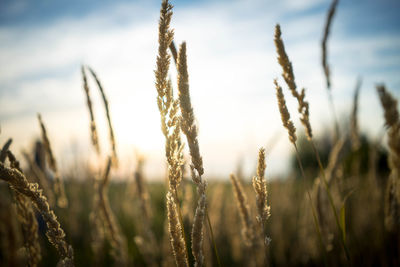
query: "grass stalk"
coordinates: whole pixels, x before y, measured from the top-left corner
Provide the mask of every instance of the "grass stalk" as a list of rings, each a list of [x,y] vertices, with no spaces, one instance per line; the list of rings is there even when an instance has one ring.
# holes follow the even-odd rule
[[[179,48],[177,64],[178,75],[177,82],[178,80],[179,101],[182,119],[181,128],[186,137],[191,157],[191,166],[192,180],[197,186],[199,198],[203,197],[202,194],[205,194],[207,183],[202,177],[204,173],[203,162],[200,151],[198,140],[198,129],[195,121],[195,117],[191,101],[189,89],[189,83],[186,50],[186,44],[184,41]],[[218,253],[216,247],[212,230],[209,232],[211,233],[214,251],[217,257]],[[212,228],[207,210],[205,208],[208,223],[210,228]],[[202,227],[199,227],[199,222],[194,221],[194,225],[202,232]],[[196,259],[196,254],[200,255],[202,252],[193,253]],[[195,246],[200,248],[202,250],[201,246]],[[204,224],[203,220],[200,224]]]
[[[101,94],[104,106],[106,112],[106,116],[109,130],[109,137],[111,146],[112,154],[112,166],[114,167],[118,167],[118,158],[117,154],[115,136],[112,124],[110,112],[109,103],[104,91],[103,87],[97,75],[92,68],[88,67],[88,69],[94,79]],[[97,151],[97,146],[96,149]]]
[[[220,258],[216,244],[214,237],[213,230],[207,207],[207,204],[206,207],[206,216],[208,224],[209,229],[210,231],[210,235],[211,241],[213,245],[213,248],[218,265],[219,267],[223,266],[221,264]]]
[[[345,253],[346,258],[350,266],[351,264],[351,260],[350,253],[347,246],[345,241],[343,232],[337,212],[330,189],[325,176],[325,172],[318,152],[316,148],[313,140],[311,138],[310,142],[312,146],[313,151],[316,157],[320,170],[322,176],[319,176],[321,181],[324,185],[324,188],[327,193],[329,202],[335,218],[335,221],[339,231],[340,239],[341,243]]]
[[[0,178],[10,184],[14,190],[23,195],[31,200],[34,206],[41,214],[47,226],[46,235],[49,241],[57,250],[61,258],[58,266],[74,266],[73,259],[73,248],[65,241],[65,234],[58,221],[54,213],[50,208],[46,198],[42,193],[42,191],[36,183],[29,183],[24,174],[16,169],[8,168],[2,163],[0,163]]]
[[[128,255],[127,251],[126,242],[117,223],[115,216],[112,211],[109,200],[107,195],[108,191],[108,187],[110,179],[110,171],[112,163],[112,157],[108,157],[106,168],[98,188],[99,200],[99,207],[101,210],[103,216],[102,217],[105,221],[105,232],[110,242],[112,249],[112,255],[116,263],[120,266],[128,266]]]
[[[342,229],[329,187],[325,177],[324,169],[317,150],[313,141],[313,137],[312,130],[309,118],[309,104],[305,99],[305,88],[302,89],[301,93],[297,92],[297,87],[295,82],[295,78],[292,65],[286,52],[284,44],[281,35],[281,30],[279,24],[277,24],[275,30],[275,45],[277,49],[278,57],[278,62],[282,67],[282,76],[287,84],[292,94],[298,101],[298,111],[300,115],[300,120],[305,129],[307,138],[312,145],[313,150],[318,162],[318,163],[322,176],[319,176],[327,192],[329,201],[335,217],[335,221],[339,230],[341,243],[346,254],[346,258],[351,266],[350,254],[346,245]],[[290,117],[285,102],[283,95],[282,90],[275,80],[276,89],[277,89],[278,102],[281,113],[282,121],[286,129],[288,129],[291,142],[294,144],[296,140],[292,137],[294,129],[293,123],[289,121]]]
[[[316,230],[319,242],[321,246],[321,252],[322,250],[325,265],[328,266],[327,261],[327,255],[326,248],[323,241],[318,219],[316,209],[315,209],[311,195],[308,189],[306,189],[306,191],[310,204],[312,211],[314,225]],[[294,144],[295,152],[297,161],[300,168],[303,179],[303,181],[306,181],[306,178],[303,166],[300,157],[298,149],[296,144]]]

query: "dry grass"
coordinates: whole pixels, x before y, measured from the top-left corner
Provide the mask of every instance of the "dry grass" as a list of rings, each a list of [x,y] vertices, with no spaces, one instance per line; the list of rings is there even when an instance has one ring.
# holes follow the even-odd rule
[[[268,197],[267,184],[265,178],[264,180],[266,166],[265,159],[265,149],[261,147],[259,151],[258,160],[257,173],[255,177],[253,177],[252,183],[256,196],[256,205],[258,214],[257,216],[257,220],[260,224],[263,232],[264,244],[269,245],[269,237],[266,235],[265,230],[268,221],[267,221],[270,216],[270,207],[268,204]]]
[[[100,210],[101,216],[96,219],[101,221],[104,225],[104,231],[106,236],[110,242],[112,250],[112,254],[116,263],[120,266],[125,266],[129,265],[128,260],[127,252],[126,243],[125,239],[121,232],[114,215],[111,209],[108,197],[108,189],[109,179],[111,168],[112,160],[113,159],[109,158],[102,178],[99,182],[98,192],[99,198],[99,203],[98,209]]]
[[[24,170],[10,149],[12,141],[7,139],[0,153],[0,179],[7,183],[0,183],[0,265],[17,266],[59,265],[66,266],[95,266],[257,266],[394,266],[400,265],[400,176],[400,122],[397,101],[384,85],[377,85],[377,91],[383,107],[387,132],[388,156],[379,139],[372,141],[364,138],[359,127],[358,110],[360,82],[356,85],[350,122],[350,131],[334,141],[326,151],[318,147],[318,137],[313,134],[310,119],[309,103],[306,99],[306,91],[297,87],[292,63],[285,49],[280,26],[276,25],[274,39],[283,80],[297,104],[300,121],[304,128],[305,137],[298,136],[286,103],[284,89],[274,80],[278,105],[283,125],[294,148],[293,159],[297,160],[298,169],[293,168],[287,179],[265,180],[267,156],[264,147],[258,151],[257,167],[253,179],[239,172],[230,176],[231,183],[211,181],[208,185],[198,138],[198,128],[190,95],[186,42],[181,43],[178,52],[173,41],[175,32],[171,29],[172,5],[166,0],[162,0],[158,30],[158,50],[155,74],[156,99],[161,119],[161,130],[165,140],[166,184],[146,181],[143,157],[138,156],[132,182],[112,180],[112,168],[118,168],[116,140],[111,121],[110,108],[104,89],[92,68],[81,66],[83,83],[90,119],[90,139],[100,162],[99,169],[91,169],[83,161],[72,167],[80,170],[79,177],[65,174],[65,190],[46,128],[39,114],[38,118],[42,132],[42,141],[36,143],[34,155],[30,152],[23,153],[28,166]],[[86,73],[87,69],[96,82],[103,100],[109,130],[110,156],[103,160]],[[334,0],[329,11],[323,39],[323,66],[329,92],[331,83],[326,47],[331,23],[338,1]],[[170,76],[171,56],[177,68],[177,86],[173,85]],[[45,158],[49,169],[54,175],[54,188],[47,174]],[[44,231],[51,245],[41,241]],[[49,205],[51,199],[54,194],[58,205]],[[185,161],[185,153],[190,154],[190,160]],[[308,145],[312,156],[305,154]],[[54,250],[58,252],[59,258],[54,258]],[[184,172],[190,167],[190,177]],[[184,151],[185,141],[189,151]],[[175,97],[174,88],[179,92]]]
[[[41,259],[41,250],[39,242],[38,231],[38,225],[32,205],[28,198],[17,191],[10,187],[13,193],[13,197],[16,205],[16,211],[18,218],[19,222],[21,223],[23,239],[24,239],[24,246],[27,252],[28,264],[31,266],[37,266]],[[9,148],[13,139],[9,139],[3,147],[0,153],[1,155],[5,155],[6,157],[0,157],[0,162],[4,163],[7,157],[12,168],[16,169],[22,173],[22,170],[19,163],[16,159],[14,155],[9,149]]]
[[[377,90],[384,111],[385,123],[388,129],[387,129],[389,152],[389,166],[391,171],[387,187],[386,196],[386,207],[385,212],[386,214],[385,223],[388,230],[399,232],[400,218],[400,182],[399,178],[400,172],[400,124],[399,113],[397,108],[398,104],[396,99],[387,91],[384,85],[378,85]]]
[[[92,143],[96,150],[97,154],[100,154],[100,147],[98,137],[96,124],[93,109],[92,101],[90,95],[88,82],[84,66],[81,66],[81,70],[83,83],[83,87],[85,92],[87,103],[87,105],[90,117],[90,127],[91,139]]]
[[[330,7],[328,12],[323,35],[322,44],[322,65],[323,67],[326,80],[326,83],[328,90],[331,88],[331,84],[330,69],[327,60],[327,53],[328,55],[327,48],[327,44],[331,26],[338,2],[338,0],[333,0]]]
[[[13,189],[31,200],[35,207],[42,216],[47,225],[46,235],[48,239],[54,246],[57,250],[61,258],[60,262],[61,266],[74,266],[73,261],[73,252],[72,248],[65,240],[65,234],[58,221],[54,213],[50,208],[46,198],[42,195],[42,190],[38,188],[38,184],[29,183],[24,175],[16,169],[7,167],[2,163],[0,163],[0,178],[10,184]]]
[[[161,118],[161,129],[165,139],[165,152],[168,165],[168,177],[169,191],[167,194],[168,226],[172,250],[177,266],[188,266],[188,260],[187,243],[185,239],[185,233],[181,211],[178,198],[178,188],[181,182],[183,175],[183,144],[180,139],[181,121],[178,113],[179,105],[179,101],[174,99],[171,79],[167,79],[170,62],[170,56],[167,49],[171,47],[173,36],[173,30],[169,29],[172,16],[172,5],[167,1],[163,1],[160,12],[159,31],[159,44],[157,60],[157,68],[155,72],[156,80],[157,102]]]
[[[187,257],[187,253],[185,241],[183,235],[182,226],[179,217],[176,205],[176,201],[172,193],[168,191],[167,195],[167,199],[168,221],[168,228],[170,236],[171,247],[175,258],[176,265],[179,267],[189,266]]]
[[[94,79],[97,85],[99,90],[102,97],[103,102],[106,114],[107,121],[109,130],[109,138],[111,146],[112,156],[112,163],[114,167],[118,167],[118,158],[117,153],[116,142],[113,127],[112,125],[110,112],[109,103],[102,85],[97,75],[92,68],[88,67],[89,71]],[[88,105],[90,111],[89,103],[89,101],[88,100]],[[92,124],[91,122],[91,127],[93,127]]]
[[[236,202],[239,212],[243,227],[242,232],[243,239],[246,245],[253,248],[256,246],[255,237],[255,228],[253,219],[247,199],[246,193],[244,191],[243,187],[240,182],[234,174],[231,174],[230,178],[233,186],[233,189],[236,200]]]
[[[328,54],[327,47],[328,39],[330,32],[331,25],[336,11],[337,6],[339,1],[337,0],[333,0],[328,11],[324,29],[323,36],[321,44],[322,52],[322,67],[325,75],[328,98],[332,115],[334,119],[334,124],[335,130],[333,139],[336,140],[340,137],[339,125],[335,109],[331,88],[331,77],[330,68],[327,60]]]

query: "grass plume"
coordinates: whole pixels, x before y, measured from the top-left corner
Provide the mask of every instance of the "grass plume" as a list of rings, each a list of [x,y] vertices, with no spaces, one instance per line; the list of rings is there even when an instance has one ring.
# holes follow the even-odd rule
[[[165,144],[165,152],[168,164],[169,164],[169,186],[175,193],[182,179],[182,174],[181,167],[183,163],[182,143],[180,139],[180,120],[178,115],[179,107],[179,102],[173,98],[173,94],[171,81],[167,79],[170,62],[170,55],[167,53],[173,39],[173,31],[169,27],[172,16],[172,6],[167,1],[163,1],[160,12],[159,31],[159,46],[157,60],[157,68],[155,72],[156,80],[157,98],[157,102],[161,118],[161,129],[166,141]]]
[[[175,259],[176,265],[179,267],[188,267],[189,265],[188,263],[186,247],[184,238],[182,234],[182,228],[178,213],[177,211],[176,202],[172,193],[168,191],[167,196],[168,226],[170,236],[170,240],[172,249]]]
[[[281,32],[279,24],[277,24],[275,30],[275,42],[278,55],[278,62],[281,66],[283,70],[282,76],[285,80],[293,96],[297,99],[298,105],[298,111],[300,115],[300,119],[305,129],[307,138],[311,145],[320,170],[321,176],[318,177],[321,179],[321,185],[323,185],[328,197],[331,209],[334,215],[335,220],[339,233],[342,246],[345,252],[346,258],[350,264],[351,261],[349,251],[344,238],[344,230],[341,225],[329,186],[325,175],[325,171],[321,161],[319,153],[314,143],[311,126],[309,119],[309,105],[307,101],[305,101],[305,91],[303,88],[300,95],[297,91],[294,80],[292,65],[285,51],[284,44],[281,36]],[[292,142],[294,144],[296,151],[296,155],[303,177],[305,177],[296,144]]]
[[[322,46],[322,65],[324,72],[326,80],[326,85],[328,89],[329,91],[331,87],[330,71],[330,67],[327,61],[327,43],[333,18],[335,13],[338,2],[338,0],[333,0],[329,9],[326,20],[324,30],[321,46]]]
[[[236,203],[239,210],[240,217],[243,225],[242,231],[242,235],[245,243],[248,247],[254,248],[256,244],[255,243],[255,232],[254,223],[252,219],[250,208],[248,204],[247,198],[242,186],[240,182],[234,174],[231,174],[230,177],[233,187],[234,194],[236,199]]]
[[[399,232],[400,230],[400,123],[397,100],[387,90],[384,85],[378,85],[377,90],[384,112],[385,124],[387,128],[388,143],[389,149],[389,163],[390,173],[385,196],[386,203],[385,212],[385,225],[388,230]]]
[[[193,181],[197,186],[199,198],[193,225],[192,234],[192,252],[196,261],[196,265],[201,266],[204,258],[202,249],[204,214],[205,212],[206,215],[214,251],[219,267],[220,263],[219,255],[214,238],[211,222],[206,208],[207,206],[205,193],[207,186],[207,182],[201,177],[204,173],[203,162],[200,152],[198,140],[198,132],[193,109],[191,102],[189,90],[189,82],[186,49],[186,44],[184,41],[180,47],[178,55],[177,67],[178,73],[178,79],[179,101],[182,119],[181,128],[186,137],[191,157],[191,162],[190,166],[191,170],[191,176]]]
[[[287,129],[289,137],[290,143],[295,144],[297,139],[296,130],[296,129],[293,123],[290,118],[290,114],[287,108],[286,103],[282,89],[279,85],[276,79],[275,78],[274,82],[276,90],[276,94],[278,103],[279,110],[281,115],[281,119],[284,127]]]
[[[194,182],[197,184],[201,182],[201,177],[204,173],[203,163],[202,158],[200,154],[198,139],[197,127],[195,123],[195,118],[193,110],[191,103],[189,91],[189,85],[187,65],[186,47],[186,43],[184,41],[180,47],[178,57],[178,84],[180,107],[181,112],[182,116],[182,123],[181,128],[187,139],[188,144],[191,157],[192,167],[196,170],[198,175]]]
[[[340,138],[340,131],[338,121],[336,114],[333,98],[331,87],[331,77],[330,68],[327,59],[328,54],[327,49],[327,44],[331,26],[333,18],[337,8],[338,0],[333,0],[328,11],[326,20],[324,28],[322,42],[321,41],[322,53],[322,66],[325,76],[327,92],[328,96],[328,100],[334,121],[335,129],[335,135],[334,139],[335,141]]]
[[[287,129],[288,133],[289,140],[293,145],[295,149],[295,153],[297,162],[301,172],[301,176],[305,182],[306,178],[303,167],[298,150],[296,143],[297,138],[296,131],[290,118],[290,114],[287,108],[285,99],[281,88],[275,79],[274,81],[277,93],[277,97],[278,105],[280,112],[283,126]],[[306,190],[308,199],[311,207],[313,218],[314,225],[320,245],[323,249],[325,247],[323,244],[321,231],[317,216],[317,213],[309,190]],[[326,253],[324,249],[321,250],[324,256]]]
[[[118,167],[118,158],[117,154],[115,137],[111,119],[109,104],[102,85],[97,75],[92,68],[88,67],[88,69],[95,81],[101,94],[104,105],[105,111],[106,111],[106,115],[109,131],[109,137],[111,146],[112,156],[112,163],[113,167]]]
[[[15,201],[17,214],[22,227],[22,233],[24,240],[24,246],[26,249],[28,256],[28,262],[29,266],[37,266],[41,259],[41,250],[39,242],[38,229],[38,223],[36,219],[36,216],[31,203],[27,197],[14,190],[12,186],[11,188],[13,192],[13,197]],[[19,163],[13,153],[9,149],[12,139],[9,139],[3,147],[0,153],[2,155],[6,155],[10,163],[11,167],[23,173]],[[0,162],[4,164],[5,158],[1,157]]]
[[[282,68],[283,69],[282,76],[287,84],[293,96],[298,99],[300,97],[297,91],[297,86],[296,86],[294,74],[292,64],[289,59],[285,50],[284,44],[282,39],[281,36],[281,31],[280,26],[278,23],[275,28],[274,42],[277,50],[278,58],[277,56],[278,62]]]
[[[24,239],[24,245],[27,250],[28,254],[28,262],[29,266],[37,266],[42,258],[41,254],[41,250],[39,241],[38,228],[39,230],[37,219],[31,203],[27,197],[15,191],[14,197],[16,202],[16,207],[18,219],[21,223],[22,227],[22,231]],[[18,161],[12,152],[8,149],[7,154],[11,167],[23,173]]]
[[[256,176],[253,177],[252,182],[253,188],[255,192],[256,196],[257,217],[256,218],[261,227],[265,254],[264,260],[266,265],[268,265],[268,246],[271,240],[267,235],[266,230],[267,221],[270,216],[270,207],[268,204],[268,197],[267,184],[265,179],[264,179],[266,167],[265,158],[266,154],[264,148],[260,148],[258,155],[258,160]]]
[[[29,183],[24,175],[20,171],[6,167],[3,163],[0,163],[0,179],[1,179],[9,183],[14,190],[30,199],[33,203],[35,207],[41,214],[47,226],[46,235],[50,242],[57,250],[61,258],[60,263],[59,261],[60,266],[74,266],[73,261],[73,249],[65,240],[65,234],[58,221],[54,213],[50,208],[46,198],[43,195],[41,190],[36,183]]]
[[[274,40],[277,51],[278,57],[278,62],[281,66],[283,71],[282,75],[293,96],[297,99],[298,103],[298,111],[301,116],[300,119],[305,128],[307,137],[310,140],[312,137],[312,132],[309,120],[309,105],[305,98],[305,89],[303,88],[299,94],[295,81],[295,78],[292,65],[289,59],[285,50],[284,44],[281,35],[281,31],[280,26],[278,23],[275,28],[275,36]]]
[[[85,68],[82,64],[81,69],[81,71],[83,83],[83,88],[85,92],[87,102],[87,106],[89,111],[90,119],[90,125],[91,141],[96,150],[97,154],[100,154],[100,146],[98,138],[97,130],[93,109],[92,101],[90,95],[89,87],[85,70]]]
[[[187,246],[181,210],[179,204],[177,190],[182,180],[184,159],[183,154],[183,144],[180,138],[180,133],[181,121],[178,114],[179,108],[179,101],[174,99],[171,80],[167,78],[169,70],[170,58],[168,51],[171,45],[173,39],[174,33],[170,26],[172,15],[172,6],[167,0],[163,0],[161,6],[159,24],[158,53],[156,62],[157,68],[155,71],[156,80],[155,85],[157,92],[157,103],[161,118],[161,129],[165,139],[165,153],[168,165],[168,177],[169,191],[167,195],[168,221],[171,244],[174,254],[175,260],[178,266],[185,266],[188,262]],[[178,238],[177,230],[179,230],[181,238]],[[172,205],[171,201],[176,201]],[[179,226],[175,222],[179,221]],[[183,242],[183,249],[181,246]]]
[[[264,244],[268,244],[268,238],[265,232],[265,228],[267,221],[270,216],[270,207],[268,204],[268,197],[267,184],[265,178],[264,179],[266,166],[265,159],[265,149],[260,147],[258,157],[257,174],[253,178],[252,182],[253,186],[256,196],[256,203],[258,215],[256,220],[261,224],[264,236]]]

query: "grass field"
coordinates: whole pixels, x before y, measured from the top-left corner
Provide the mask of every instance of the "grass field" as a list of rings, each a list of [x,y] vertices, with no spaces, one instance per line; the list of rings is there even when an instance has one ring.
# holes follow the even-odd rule
[[[198,137],[198,123],[192,103],[185,41],[177,47],[174,42],[174,31],[170,25],[173,19],[172,6],[165,0],[161,4],[158,34],[158,51],[154,73],[157,96],[153,104],[159,107],[161,131],[165,140],[165,166],[150,166],[159,169],[165,168],[165,176],[150,182],[145,171],[146,158],[137,153],[134,173],[123,179],[113,180],[119,167],[118,141],[115,136],[107,93],[94,70],[87,66],[81,66],[83,86],[90,119],[90,140],[97,155],[97,167],[84,161],[75,161],[66,171],[58,169],[61,159],[55,158],[49,127],[39,113],[38,120],[42,135],[32,148],[16,159],[11,136],[1,131],[2,140],[6,140],[0,152],[0,266],[241,266],[400,266],[400,122],[397,100],[383,84],[376,85],[377,96],[382,106],[382,134],[374,140],[360,131],[358,117],[359,96],[361,80],[355,88],[349,123],[339,123],[332,98],[331,77],[327,45],[330,28],[338,3],[334,0],[328,12],[321,48],[327,95],[333,120],[331,129],[323,135],[315,135],[310,120],[310,105],[306,90],[296,84],[294,66],[285,47],[285,29],[276,24],[274,39],[278,64],[282,70],[282,77],[270,82],[276,91],[276,104],[279,109],[285,136],[292,149],[292,161],[287,167],[288,177],[268,177],[267,152],[262,146],[254,154],[257,164],[252,177],[242,174],[240,166],[233,164],[231,177],[210,177],[203,163],[201,141]],[[109,156],[100,150],[97,124],[92,105],[93,88],[89,88],[88,79],[94,79],[104,105],[109,135]],[[295,101],[298,114],[290,114],[286,105],[288,98]],[[176,85],[172,80],[170,68],[177,68]],[[298,118],[304,134],[300,134],[293,121]]]

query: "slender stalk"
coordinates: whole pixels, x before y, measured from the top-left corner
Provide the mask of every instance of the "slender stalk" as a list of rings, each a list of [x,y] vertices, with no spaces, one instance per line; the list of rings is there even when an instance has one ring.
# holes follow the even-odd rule
[[[306,135],[309,142],[311,142],[315,154],[321,171],[323,183],[327,192],[330,204],[335,216],[335,220],[340,233],[341,245],[342,243],[349,264],[351,264],[349,252],[344,240],[344,236],[340,225],[337,213],[329,187],[325,177],[324,169],[320,160],[320,158],[313,142],[312,130],[309,118],[309,105],[305,98],[305,88],[302,89],[300,94],[297,89],[292,65],[286,53],[283,41],[281,37],[281,32],[279,24],[277,24],[275,30],[275,39],[274,39],[278,55],[278,62],[283,68],[282,76],[287,84],[292,94],[298,100],[298,111],[300,115],[300,120],[306,131]],[[294,145],[296,140],[293,141],[291,131],[295,130],[291,122],[287,121],[287,118],[289,118],[288,113],[280,86],[279,86],[275,80],[276,90],[277,88],[278,103],[280,108],[283,125],[288,129],[291,141]]]
[[[127,251],[126,242],[122,234],[114,214],[113,214],[107,194],[108,190],[110,171],[112,163],[112,157],[108,157],[107,163],[105,171],[102,179],[98,188],[99,200],[99,207],[102,213],[102,217],[105,221],[105,232],[110,242],[112,249],[112,255],[116,263],[120,266],[128,266],[128,255]]]
[[[211,238],[213,245],[214,251],[217,261],[219,267],[223,266],[221,264],[221,263],[217,248],[216,243],[214,239],[213,229],[212,228],[210,218],[208,213],[207,204],[206,206],[206,215],[208,224],[210,231]]]
[[[304,182],[306,181],[306,177],[304,171],[300,158],[296,143],[297,139],[296,133],[296,129],[293,124],[290,118],[290,114],[287,108],[285,98],[281,88],[278,83],[276,79],[274,81],[276,89],[277,100],[283,126],[287,129],[290,142],[292,143],[294,147],[296,152],[296,156],[301,172]],[[306,129],[308,139],[312,137],[311,127],[308,120],[308,103],[304,101],[305,94],[303,89],[301,96],[299,95],[293,86],[294,82],[294,76],[291,70],[290,73],[292,74],[285,76],[290,77],[287,83],[291,85],[294,89],[291,90],[293,95],[299,100],[299,105],[305,108],[299,108],[300,111],[303,111],[303,119],[301,120]],[[321,233],[314,206],[308,189],[306,189],[310,202],[314,219],[314,222],[318,237],[322,247],[324,248],[324,256],[325,254],[325,247],[322,241]],[[286,62],[289,62],[287,57],[283,51],[283,42],[278,42],[277,46],[282,48],[281,50],[281,58],[286,58]],[[277,27],[278,33],[280,32],[279,27]],[[281,40],[279,38],[275,40]],[[325,255],[324,259],[327,257]]]
[[[322,248],[321,250],[322,250],[325,265],[327,266],[327,258],[326,254],[327,254],[325,246],[322,239],[322,236],[317,215],[316,210],[313,203],[311,195],[308,189],[306,189],[306,192],[311,206],[315,228],[317,233],[318,239]],[[304,181],[306,180],[306,176],[305,175],[304,170],[299,154],[298,149],[296,144],[294,144],[294,146],[296,153],[296,158],[301,171],[302,176]]]
[[[186,137],[191,157],[191,169],[193,182],[197,185],[199,197],[205,196],[205,191],[208,183],[201,177],[204,173],[203,162],[200,152],[198,140],[198,133],[197,126],[195,122],[195,117],[191,101],[189,89],[189,83],[186,50],[186,44],[184,41],[180,47],[178,54],[177,67],[178,75],[177,79],[178,85],[178,92],[180,109],[182,118],[181,129]],[[206,208],[205,213],[207,214],[209,227],[212,228],[209,218],[208,213]],[[194,252],[193,254],[197,262],[197,258],[195,254],[200,255],[202,251]],[[218,255],[215,242],[213,242],[215,254]],[[199,224],[195,221],[193,226],[198,226]],[[211,230],[212,240],[214,240],[213,232]],[[201,232],[202,232],[202,228],[198,227]],[[200,246],[196,246],[196,248],[200,248]]]
[[[324,188],[327,193],[329,202],[331,206],[332,210],[334,214],[336,224],[338,228],[340,236],[340,240],[342,245],[345,252],[346,258],[351,266],[351,260],[349,251],[345,242],[343,232],[340,224],[339,217],[336,210],[331,192],[330,191],[329,186],[326,179],[324,169],[318,152],[316,148],[313,140],[311,138],[310,142],[318,163],[322,176],[320,176],[324,185]]]

